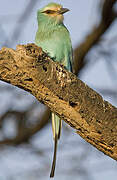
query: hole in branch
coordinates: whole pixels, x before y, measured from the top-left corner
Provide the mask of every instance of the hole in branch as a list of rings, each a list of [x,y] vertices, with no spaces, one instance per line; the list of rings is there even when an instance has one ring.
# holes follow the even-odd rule
[[[43,69],[46,73],[47,69],[47,68],[44,64],[43,66]]]
[[[24,79],[24,81],[33,81],[33,79],[31,78],[26,78],[28,79]]]
[[[77,104],[71,101],[69,101],[70,106],[74,107],[78,105]]]

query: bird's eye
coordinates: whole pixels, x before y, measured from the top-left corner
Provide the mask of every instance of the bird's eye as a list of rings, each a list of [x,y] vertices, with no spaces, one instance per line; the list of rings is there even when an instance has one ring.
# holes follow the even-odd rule
[[[53,10],[47,10],[42,13],[50,14],[54,14],[56,12]]]
[[[48,14],[51,14],[53,12],[50,10],[44,11]]]

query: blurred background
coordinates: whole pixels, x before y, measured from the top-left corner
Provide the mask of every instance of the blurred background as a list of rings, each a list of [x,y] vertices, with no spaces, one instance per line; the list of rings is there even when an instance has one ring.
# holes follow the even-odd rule
[[[12,86],[6,83],[0,82],[0,162],[0,180],[48,180],[53,156],[53,140],[51,126],[50,113],[49,109],[39,102],[30,94],[22,90]],[[65,7],[69,8],[70,12],[65,14],[65,24],[69,30],[71,37],[74,51],[75,71],[76,74],[80,79],[102,95],[104,99],[117,106],[117,18],[117,5],[116,0],[80,0],[76,1],[68,0],[53,0],[53,2],[61,3]],[[56,180],[77,180],[114,180],[117,176],[117,162],[97,150],[91,145],[86,142],[78,135],[74,131],[71,127],[64,123],[63,125],[61,139],[59,142],[57,158],[57,163],[55,177]],[[37,29],[37,20],[36,14],[38,9],[44,6],[51,1],[47,0],[22,0],[18,1],[14,0],[5,0],[0,2],[0,49],[4,46],[15,49],[17,44],[24,44],[34,42],[35,36]]]

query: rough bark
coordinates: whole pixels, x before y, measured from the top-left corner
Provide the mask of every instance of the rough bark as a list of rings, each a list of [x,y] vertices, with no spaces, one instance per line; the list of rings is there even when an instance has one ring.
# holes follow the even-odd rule
[[[29,92],[34,95],[37,99],[48,106],[54,112],[63,119],[67,123],[76,130],[77,133],[81,136],[87,141],[93,145],[98,149],[103,152],[107,155],[117,160],[117,108],[116,108],[106,101],[104,101],[100,95],[96,92],[90,88],[73,74],[67,71],[63,66],[58,63],[56,63],[47,56],[42,50],[42,49],[33,44],[26,45],[18,45],[16,51],[12,49],[7,48],[3,48],[0,52],[0,80],[4,81],[19,87]]]

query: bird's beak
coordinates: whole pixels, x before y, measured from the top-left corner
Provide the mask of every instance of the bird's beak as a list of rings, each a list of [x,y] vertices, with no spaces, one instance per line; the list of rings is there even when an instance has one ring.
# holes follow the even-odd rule
[[[61,8],[58,12],[59,14],[63,14],[71,10],[68,9],[66,8]]]

